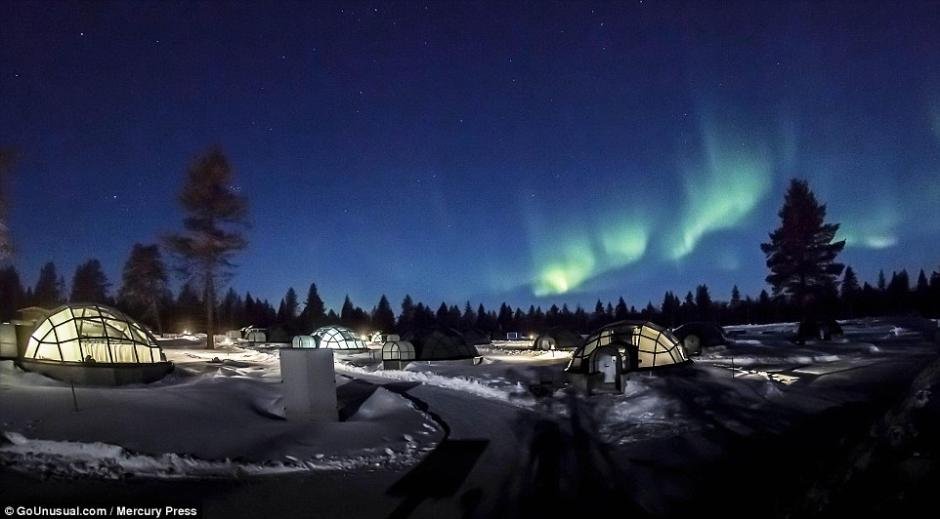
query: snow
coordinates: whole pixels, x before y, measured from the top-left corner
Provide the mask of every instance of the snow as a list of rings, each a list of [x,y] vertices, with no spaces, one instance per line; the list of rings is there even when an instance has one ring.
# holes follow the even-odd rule
[[[478,347],[484,362],[414,362],[402,370],[385,370],[372,354],[336,355],[337,387],[342,422],[295,424],[283,420],[277,345],[227,344],[208,352],[199,340],[177,339],[165,351],[179,369],[165,380],[151,385],[116,388],[77,388],[79,411],[73,411],[70,387],[0,362],[0,464],[31,474],[73,477],[191,479],[277,476],[287,479],[308,473],[316,485],[297,484],[297,503],[335,474],[340,474],[326,498],[338,502],[368,502],[386,516],[397,506],[387,489],[444,442],[485,440],[486,446],[452,497],[428,500],[417,506],[416,517],[462,515],[465,495],[480,495],[474,516],[513,515],[515,499],[537,478],[558,482],[550,491],[562,496],[584,473],[541,474],[543,460],[559,459],[564,467],[600,467],[580,449],[595,449],[637,483],[622,497],[648,512],[669,515],[709,479],[743,456],[776,452],[794,430],[818,435],[832,428],[831,412],[864,406],[894,386],[901,386],[937,356],[936,348],[904,324],[881,320],[843,322],[845,336],[840,341],[791,343],[796,323],[729,327],[730,345],[708,349],[690,364],[671,369],[627,374],[622,393],[587,396],[573,393],[562,373],[570,353],[532,351],[528,341],[500,341]],[[911,408],[936,408],[931,387],[923,387],[911,395]],[[281,500],[281,484],[263,487],[267,490]],[[740,473],[742,481],[759,474]]]
[[[292,470],[347,470],[355,467],[397,465],[416,462],[422,449],[433,447],[439,435],[436,424],[407,399],[378,386],[345,421],[328,423],[298,423],[285,421],[278,378],[271,375],[271,354],[247,351],[202,351],[200,355],[175,352],[182,362],[178,371],[160,382],[146,386],[102,387],[75,387],[78,410],[74,410],[71,387],[31,373],[24,373],[8,361],[0,363],[0,390],[4,392],[0,429],[14,443],[0,447],[0,461],[25,470],[57,460],[53,465],[76,475],[105,471],[109,474],[146,474],[152,476],[204,476],[214,474],[262,474]],[[102,457],[104,466],[90,466],[84,459]],[[225,357],[219,366],[211,366],[205,358]],[[241,358],[240,367],[230,367],[223,362]],[[187,368],[202,366],[206,370],[194,375]],[[420,441],[403,440],[403,433]],[[179,434],[181,424],[185,424],[185,434]]]
[[[337,372],[358,376],[367,376],[402,382],[414,382],[466,393],[478,397],[512,403],[518,405],[531,405],[531,401],[526,399],[525,392],[516,385],[513,390],[509,390],[492,386],[481,380],[467,376],[443,376],[428,372],[422,372],[403,370],[371,370],[345,363],[337,363]]]

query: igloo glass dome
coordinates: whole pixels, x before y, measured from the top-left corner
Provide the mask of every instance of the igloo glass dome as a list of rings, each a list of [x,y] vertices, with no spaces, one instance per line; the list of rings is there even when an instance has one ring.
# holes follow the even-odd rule
[[[318,348],[346,350],[364,350],[368,348],[363,341],[351,330],[345,327],[339,326],[324,326],[314,331],[312,335],[318,338],[317,345]]]
[[[29,337],[23,357],[17,363],[24,369],[41,373],[56,379],[82,384],[97,385],[115,385],[152,382],[161,378],[173,370],[173,364],[167,361],[153,335],[138,322],[117,310],[106,306],[93,304],[70,304],[51,311],[33,330]]]
[[[38,324],[30,336],[23,359],[65,362],[101,363],[118,364],[131,363],[135,364],[163,362],[162,353],[153,336],[139,323],[116,309],[99,305],[68,305],[53,310],[50,315]]]

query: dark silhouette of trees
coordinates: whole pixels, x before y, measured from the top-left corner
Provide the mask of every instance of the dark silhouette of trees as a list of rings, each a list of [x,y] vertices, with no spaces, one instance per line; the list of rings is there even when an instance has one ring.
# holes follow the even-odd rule
[[[9,209],[9,198],[7,190],[9,179],[13,169],[15,155],[12,149],[4,148],[0,148],[0,262],[4,262],[10,259],[13,254],[13,245],[7,218]]]
[[[219,148],[215,148],[196,158],[187,171],[187,179],[180,196],[180,201],[186,214],[183,223],[183,232],[166,237],[167,246],[179,260],[179,269],[185,279],[199,283],[202,290],[206,317],[207,349],[214,349],[216,291],[231,275],[233,255],[248,245],[242,230],[247,224],[248,205],[246,200],[232,188],[234,179],[229,161]]]
[[[467,331],[475,328],[477,316],[476,313],[473,309],[469,301],[466,301],[465,305],[464,310],[461,317],[461,329]]]
[[[110,285],[102,269],[100,262],[96,259],[91,259],[77,267],[73,278],[70,298],[70,302],[92,303],[111,304],[108,294],[108,288]]]
[[[129,257],[124,266],[122,274],[122,284],[119,290],[117,300],[119,306],[129,313],[155,329],[159,335],[163,333],[163,320],[161,314],[164,302],[171,297],[168,287],[168,274],[158,245],[144,245],[137,242],[133,247]]]
[[[298,333],[309,334],[317,328],[326,324],[327,316],[324,302],[318,293],[317,287],[315,283],[311,283],[305,301],[305,305],[304,309],[301,313]]]
[[[696,287],[695,306],[697,310],[697,317],[699,320],[708,321],[714,319],[714,310],[713,303],[707,286],[703,284]]]
[[[0,270],[0,322],[8,322],[16,316],[16,310],[23,307],[26,295],[18,273],[13,266],[8,266]]]
[[[53,262],[48,262],[40,269],[40,273],[35,287],[33,291],[32,304],[49,309],[56,307],[63,303],[65,299],[64,279],[57,274],[56,268]]]
[[[405,295],[401,304],[401,311],[399,315],[397,324],[398,330],[402,333],[415,330],[416,309],[415,305],[410,295]]]
[[[857,308],[859,296],[861,291],[856,274],[851,266],[847,266],[843,275],[839,296],[842,302],[843,316],[848,317],[854,317]]]
[[[770,241],[760,245],[767,258],[766,265],[771,271],[766,280],[772,287],[775,295],[785,295],[791,297],[804,309],[835,294],[836,277],[841,274],[844,266],[834,261],[845,245],[844,241],[833,241],[839,228],[838,224],[825,223],[826,206],[818,202],[805,180],[792,179],[779,214],[782,225],[769,234]]]
[[[173,316],[173,327],[178,332],[187,331],[194,331],[202,325],[200,317],[202,313],[203,302],[198,293],[190,283],[184,283],[178,293],[172,314]]]
[[[372,318],[373,329],[386,333],[390,333],[394,331],[395,323],[395,315],[387,298],[383,293],[373,313]]]
[[[620,297],[616,306],[614,310],[614,315],[613,317],[615,321],[620,321],[628,319],[629,315],[629,311],[627,307],[626,303],[623,297]]]
[[[220,328],[225,329],[240,329],[247,325],[245,311],[245,304],[243,298],[230,287],[221,302],[218,313],[218,320]]]

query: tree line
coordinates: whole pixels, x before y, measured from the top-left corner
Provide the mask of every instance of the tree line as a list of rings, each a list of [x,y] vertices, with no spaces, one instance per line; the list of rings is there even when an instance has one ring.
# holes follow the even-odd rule
[[[653,320],[669,327],[692,321],[710,321],[722,324],[763,323],[820,317],[845,318],[918,313],[925,316],[940,316],[940,272],[919,272],[913,283],[905,270],[892,273],[889,281],[882,271],[874,284],[860,283],[854,270],[835,261],[846,243],[835,239],[839,225],[825,222],[826,207],[817,200],[805,180],[793,179],[784,197],[780,227],[769,234],[769,242],[761,244],[770,273],[766,279],[772,291],[762,290],[756,298],[742,297],[737,286],[731,288],[729,300],[713,300],[709,287],[703,284],[682,296],[667,290],[658,306],[651,301],[638,309],[621,297],[615,302],[598,300],[593,309],[565,305],[515,307],[503,302],[496,310],[466,302],[461,306],[444,302],[434,308],[405,295],[396,314],[385,294],[369,311],[357,306],[347,297],[338,312],[327,308],[312,282],[302,303],[291,287],[275,308],[268,300],[229,288],[220,298],[218,292],[231,278],[234,254],[247,247],[248,203],[235,186],[231,164],[219,148],[211,148],[191,162],[178,200],[184,211],[182,231],[163,237],[160,243],[134,245],[123,268],[120,285],[114,293],[98,259],[91,259],[76,267],[67,293],[65,279],[51,261],[42,267],[35,286],[24,287],[14,266],[0,268],[0,321],[14,319],[16,310],[28,306],[52,308],[66,302],[101,303],[118,307],[158,332],[208,331],[208,348],[213,348],[213,332],[252,325],[269,329],[272,340],[289,340],[292,335],[309,333],[321,325],[341,324],[360,331],[401,332],[439,326],[478,331],[497,338],[511,331],[529,335],[556,326],[582,334],[610,322],[627,319]],[[8,259],[13,250],[5,223],[3,181],[11,169],[12,153],[0,149],[0,261]],[[177,294],[170,290],[170,271],[164,253],[183,282]]]
[[[583,334],[610,322],[628,319],[652,320],[666,326],[674,326],[691,321],[711,321],[723,324],[766,323],[800,319],[803,309],[792,299],[762,290],[756,298],[742,296],[737,286],[732,287],[727,300],[714,300],[708,286],[703,284],[681,296],[668,290],[658,304],[650,302],[638,308],[621,297],[616,301],[597,301],[593,308],[563,305],[515,307],[503,302],[498,308],[487,309],[483,304],[473,305],[468,301],[461,305],[442,303],[434,306],[415,301],[407,294],[395,310],[384,294],[369,310],[357,305],[347,296],[338,311],[327,307],[319,294],[315,283],[311,283],[302,302],[294,288],[289,288],[276,306],[266,299],[229,288],[213,308],[218,328],[224,330],[255,326],[269,329],[275,339],[288,340],[292,335],[309,333],[322,325],[339,324],[360,331],[405,332],[416,329],[443,326],[465,331],[476,330],[494,337],[504,336],[506,332],[537,333],[551,327],[563,327]],[[15,310],[27,306],[51,308],[67,302],[99,303],[117,307],[145,323],[158,333],[206,330],[204,293],[191,283],[184,283],[175,295],[169,288],[169,270],[157,245],[135,244],[124,266],[119,287],[114,291],[98,260],[92,259],[78,266],[71,277],[70,290],[52,262],[42,265],[36,285],[24,287],[14,266],[0,269],[0,320],[6,321],[15,318]],[[874,283],[860,283],[853,269],[849,267],[844,271],[835,296],[836,318],[918,314],[926,316],[940,316],[940,272],[934,271],[929,275],[921,269],[913,282],[906,270],[893,272],[888,278],[882,271]]]

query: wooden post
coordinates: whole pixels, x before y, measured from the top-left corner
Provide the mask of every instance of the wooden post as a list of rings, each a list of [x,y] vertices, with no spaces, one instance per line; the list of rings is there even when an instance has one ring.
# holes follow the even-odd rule
[[[78,407],[77,397],[75,389],[74,382],[70,382],[72,398],[73,398],[73,403],[74,411],[77,412],[79,411],[79,405]]]

